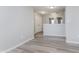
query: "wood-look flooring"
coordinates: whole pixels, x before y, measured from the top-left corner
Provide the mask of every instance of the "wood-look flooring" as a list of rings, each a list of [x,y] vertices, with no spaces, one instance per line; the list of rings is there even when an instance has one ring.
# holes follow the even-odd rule
[[[79,51],[79,45],[71,44],[69,44],[65,42],[65,38],[63,37],[64,38],[58,37],[50,37],[48,36],[44,37],[42,33],[37,33],[39,34],[35,35],[35,39],[32,40],[26,43],[21,46],[16,48],[17,49],[12,49],[14,50],[7,52],[10,53],[78,53]]]

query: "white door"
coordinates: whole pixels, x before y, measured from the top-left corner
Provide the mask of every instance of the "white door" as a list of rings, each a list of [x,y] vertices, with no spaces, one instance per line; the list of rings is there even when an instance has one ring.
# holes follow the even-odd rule
[[[43,31],[43,29],[42,26],[43,28],[42,21],[42,16],[40,14],[36,13],[35,14],[35,23],[34,21],[35,25],[35,33]]]

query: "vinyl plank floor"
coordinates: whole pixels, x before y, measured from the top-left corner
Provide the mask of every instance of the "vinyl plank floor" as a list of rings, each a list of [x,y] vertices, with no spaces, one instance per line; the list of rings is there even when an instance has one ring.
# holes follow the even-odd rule
[[[17,48],[12,50],[6,53],[79,53],[79,45],[71,44],[69,44],[65,42],[65,38],[59,37],[55,37],[43,36],[43,34],[41,33],[37,33],[39,34],[35,35],[35,39],[32,40],[24,44],[19,47],[17,47]]]

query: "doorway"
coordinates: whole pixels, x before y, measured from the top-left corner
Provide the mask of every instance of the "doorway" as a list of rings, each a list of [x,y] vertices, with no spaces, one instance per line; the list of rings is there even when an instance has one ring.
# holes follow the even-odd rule
[[[43,35],[43,24],[42,15],[36,12],[34,12],[34,36],[37,37]]]

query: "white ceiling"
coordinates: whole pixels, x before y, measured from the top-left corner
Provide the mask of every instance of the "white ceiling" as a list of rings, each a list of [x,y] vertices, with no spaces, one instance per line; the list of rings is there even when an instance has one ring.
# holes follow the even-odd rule
[[[33,6],[33,7],[36,13],[37,12],[41,14],[40,12],[43,11],[47,13],[50,13],[63,11],[65,10],[65,6],[53,6],[56,7],[52,9],[48,8],[50,6]]]

